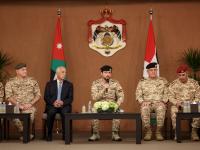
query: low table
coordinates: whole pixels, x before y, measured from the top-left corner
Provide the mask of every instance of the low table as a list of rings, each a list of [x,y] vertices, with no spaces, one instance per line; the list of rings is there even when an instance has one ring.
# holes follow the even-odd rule
[[[20,114],[12,113],[0,113],[0,120],[5,119],[3,120],[8,119],[13,119],[17,118],[23,121],[23,143],[28,143],[30,140],[30,113],[18,113]],[[0,124],[0,130],[2,130],[3,130],[3,128],[5,129],[5,125],[4,128],[3,126],[4,125]],[[1,133],[0,138],[1,141],[3,136],[3,135]],[[6,135],[5,131],[4,129],[4,135],[5,133]],[[2,133],[1,131],[0,132]]]
[[[139,113],[68,113],[66,114],[65,115],[65,144],[70,144],[71,141],[72,143],[72,127],[70,127],[70,122],[74,120],[90,120],[94,119],[105,120],[120,119],[124,119],[135,120],[136,122],[136,144],[141,144],[142,133],[142,129],[141,114]]]
[[[189,120],[193,118],[200,118],[200,113],[188,113],[178,112],[176,118],[176,131],[177,141],[176,139],[177,143],[181,143],[181,138],[182,140],[181,135],[181,120]]]

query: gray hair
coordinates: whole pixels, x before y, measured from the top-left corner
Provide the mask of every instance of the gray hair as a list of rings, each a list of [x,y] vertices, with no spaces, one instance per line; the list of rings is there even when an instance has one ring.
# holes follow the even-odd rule
[[[65,69],[66,71],[66,67],[62,66],[58,66],[60,67],[57,67],[56,72],[57,75],[59,73],[61,69]]]

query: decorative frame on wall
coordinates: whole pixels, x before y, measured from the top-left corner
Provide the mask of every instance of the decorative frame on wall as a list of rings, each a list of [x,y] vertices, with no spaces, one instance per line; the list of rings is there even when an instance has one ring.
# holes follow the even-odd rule
[[[88,35],[89,47],[93,50],[97,51],[98,52],[102,55],[106,57],[112,56],[114,54],[118,51],[122,49],[126,46],[126,21],[122,19],[118,20],[113,19],[112,16],[112,12],[114,12],[110,9],[106,8],[100,11],[102,18],[101,18],[97,20],[89,20],[88,23]]]

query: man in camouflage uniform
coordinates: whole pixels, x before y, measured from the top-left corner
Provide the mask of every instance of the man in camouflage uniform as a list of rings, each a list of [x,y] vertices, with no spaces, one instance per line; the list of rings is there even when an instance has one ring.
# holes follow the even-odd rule
[[[148,77],[149,78],[140,80],[137,86],[136,93],[136,99],[139,103],[141,107],[141,115],[143,123],[144,129],[145,127],[145,133],[144,140],[149,141],[152,139],[152,132],[150,122],[150,113],[155,111],[156,115],[157,124],[156,135],[156,139],[160,141],[164,139],[161,133],[161,130],[164,124],[166,109],[166,103],[168,102],[167,93],[167,89],[168,83],[166,79],[161,77],[157,77],[157,63],[151,63],[146,66]]]
[[[41,96],[39,87],[37,81],[31,77],[28,77],[27,74],[27,69],[26,64],[22,63],[18,64],[15,68],[16,70],[16,77],[10,79],[6,84],[5,89],[6,99],[14,105],[15,105],[19,104],[19,108],[21,113],[31,113],[31,124],[33,123],[35,114],[36,112],[35,104],[37,103]],[[14,124],[17,128],[19,132],[23,132],[23,127],[21,121],[18,119],[14,119]],[[32,133],[30,137],[32,140],[33,136]],[[21,136],[20,139],[22,138]]]
[[[0,102],[3,102],[4,92],[4,88],[2,83],[0,81]]]
[[[169,86],[169,100],[172,104],[171,111],[171,116],[173,129],[175,130],[176,126],[176,114],[179,110],[183,108],[183,102],[185,101],[189,101],[194,102],[194,101],[198,102],[200,99],[200,88],[198,82],[193,79],[189,78],[187,72],[188,68],[186,65],[182,65],[178,67],[177,70],[178,79],[174,80]],[[191,139],[196,141],[200,139],[199,138],[197,132],[197,128],[199,128],[200,126],[200,119],[198,118],[194,118],[192,124],[192,128]],[[176,138],[176,133],[175,135],[175,140]]]
[[[101,71],[101,78],[97,80],[92,83],[91,92],[92,98],[95,102],[98,101],[114,101],[120,106],[121,104],[124,100],[124,94],[121,86],[117,80],[111,79],[112,73],[112,67],[107,65],[105,65],[100,69]],[[120,124],[120,120],[116,119],[114,119],[112,123],[112,140],[115,141],[120,141],[122,140],[119,135]],[[99,130],[99,120],[93,120],[92,122],[93,134],[89,139],[89,141],[95,141],[100,139]]]

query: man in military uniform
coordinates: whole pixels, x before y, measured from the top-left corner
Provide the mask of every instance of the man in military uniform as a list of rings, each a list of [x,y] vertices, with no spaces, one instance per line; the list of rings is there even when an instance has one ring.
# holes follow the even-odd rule
[[[107,65],[105,65],[100,68],[101,72],[101,78],[97,80],[92,83],[91,92],[92,98],[95,102],[98,101],[114,101],[120,106],[121,104],[124,100],[124,94],[121,86],[118,81],[115,80],[111,78],[112,74],[112,67]],[[112,140],[115,141],[120,141],[122,140],[119,135],[120,121],[121,120],[114,119],[112,123]],[[99,120],[93,120],[92,122],[93,134],[89,139],[89,141],[95,141],[100,139],[99,130]]]
[[[156,115],[157,124],[156,135],[156,139],[160,141],[164,139],[161,133],[161,130],[164,124],[166,109],[166,103],[168,102],[167,93],[168,83],[166,79],[161,77],[157,77],[157,63],[151,63],[146,66],[148,77],[149,78],[140,80],[137,86],[136,93],[136,99],[139,103],[141,107],[141,115],[143,123],[143,125],[145,129],[145,133],[144,140],[149,141],[152,139],[152,132],[150,122],[150,113],[155,111]]]
[[[19,108],[21,113],[31,113],[31,124],[33,123],[35,114],[36,112],[35,104],[37,103],[41,96],[39,87],[37,81],[31,77],[28,77],[27,74],[27,69],[26,64],[22,63],[18,64],[17,64],[15,68],[16,70],[16,77],[10,79],[6,84],[5,89],[6,99],[14,105],[15,105],[19,104]],[[19,132],[23,132],[23,127],[21,121],[18,119],[14,119],[14,124],[17,128]],[[32,133],[30,136],[31,140],[33,137]],[[22,137],[19,138],[22,139]]]
[[[0,81],[0,102],[3,102],[4,92],[4,87],[2,83]]]
[[[198,82],[193,79],[188,77],[188,73],[187,72],[188,68],[187,65],[180,65],[177,69],[177,71],[178,79],[174,80],[169,86],[169,100],[172,104],[171,111],[171,116],[173,129],[175,130],[176,126],[176,114],[179,110],[183,108],[183,102],[186,101],[194,102],[194,101],[198,102],[200,99],[200,88]],[[197,132],[197,128],[199,128],[200,126],[200,119],[196,118],[194,118],[192,124],[192,128],[191,139],[197,141],[195,140],[199,140],[199,138]],[[175,140],[176,138],[176,133],[175,135]]]

